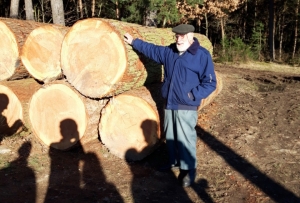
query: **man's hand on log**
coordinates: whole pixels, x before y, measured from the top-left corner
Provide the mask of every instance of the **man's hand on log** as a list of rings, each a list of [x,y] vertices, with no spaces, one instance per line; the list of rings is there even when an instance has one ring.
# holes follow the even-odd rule
[[[132,45],[133,39],[133,37],[128,33],[127,32],[124,36],[124,41],[130,45]]]

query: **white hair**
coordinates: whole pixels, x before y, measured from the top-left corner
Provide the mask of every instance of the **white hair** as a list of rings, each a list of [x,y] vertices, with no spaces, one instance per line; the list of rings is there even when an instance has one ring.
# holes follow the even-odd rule
[[[194,33],[193,32],[189,32],[188,34],[187,32],[187,38],[189,43],[192,44],[194,40],[193,41]]]

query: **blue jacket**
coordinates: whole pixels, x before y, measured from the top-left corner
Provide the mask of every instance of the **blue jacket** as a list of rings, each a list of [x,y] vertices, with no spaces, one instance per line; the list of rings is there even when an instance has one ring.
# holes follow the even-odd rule
[[[162,87],[162,97],[166,99],[166,109],[177,110],[181,109],[184,110],[197,110],[197,108],[200,104],[202,99],[203,99],[210,95],[216,88],[216,79],[213,62],[210,53],[205,48],[201,47],[197,39],[195,37],[193,44],[189,47],[187,51],[180,56],[175,43],[168,46],[160,46],[145,42],[139,39],[135,39],[132,44],[133,48],[158,63],[163,64],[164,68],[164,79]]]

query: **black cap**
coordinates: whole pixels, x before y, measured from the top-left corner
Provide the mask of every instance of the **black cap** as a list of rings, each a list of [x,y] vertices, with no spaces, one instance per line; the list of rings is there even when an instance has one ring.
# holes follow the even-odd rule
[[[177,26],[173,28],[172,27],[172,32],[179,34],[186,34],[190,32],[194,32],[195,29],[194,26],[187,24],[181,24]]]

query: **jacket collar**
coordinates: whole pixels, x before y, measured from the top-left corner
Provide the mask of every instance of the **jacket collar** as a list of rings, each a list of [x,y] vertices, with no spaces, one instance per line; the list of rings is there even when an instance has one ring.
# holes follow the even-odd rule
[[[196,40],[198,39],[194,37],[194,39],[193,37],[194,41],[191,45],[187,50],[188,51],[192,54],[195,55],[200,45],[198,40]]]

